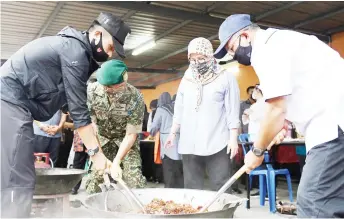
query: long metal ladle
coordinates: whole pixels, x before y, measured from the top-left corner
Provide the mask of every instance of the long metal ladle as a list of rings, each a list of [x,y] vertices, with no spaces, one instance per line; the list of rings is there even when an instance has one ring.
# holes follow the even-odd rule
[[[200,213],[202,213],[206,211],[229,187],[233,185],[234,182],[238,179],[246,172],[247,168],[245,165],[244,165],[223,185],[209,202],[208,201],[206,205],[204,205],[200,211]]]
[[[116,182],[120,184],[120,185],[129,195],[131,199],[132,200],[138,205],[143,212],[144,213],[146,213],[144,206],[134,193],[132,191],[121,178],[117,178],[119,179],[115,179]],[[115,189],[118,187],[113,183],[110,182],[110,176],[106,173],[104,177],[104,182],[107,187],[112,187]],[[107,211],[107,200],[108,192],[105,199],[105,207]]]

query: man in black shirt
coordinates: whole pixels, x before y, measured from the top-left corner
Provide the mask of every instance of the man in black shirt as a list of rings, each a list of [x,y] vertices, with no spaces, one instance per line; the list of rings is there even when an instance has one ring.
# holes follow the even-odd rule
[[[95,135],[86,103],[87,97],[86,91],[87,87],[86,83],[90,75],[99,67],[97,62],[103,62],[116,56],[125,57],[123,46],[127,35],[131,32],[130,28],[119,18],[109,13],[101,13],[91,26],[88,31],[80,32],[71,27],[66,27],[56,35],[37,39],[25,45],[9,58],[1,67],[0,85],[1,89],[1,211],[1,217],[29,217],[35,184],[34,149],[33,140],[34,136],[32,120],[44,121],[48,120],[63,106],[68,106],[68,110],[74,121],[74,125],[88,150],[96,169],[103,170],[110,167],[115,168],[99,149],[100,146]]]

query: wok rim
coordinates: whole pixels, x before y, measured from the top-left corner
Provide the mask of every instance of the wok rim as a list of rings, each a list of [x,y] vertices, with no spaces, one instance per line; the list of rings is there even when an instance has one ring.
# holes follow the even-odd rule
[[[169,217],[188,216],[207,215],[216,212],[224,212],[230,210],[228,209],[232,209],[235,211],[237,207],[241,205],[243,202],[247,200],[247,198],[243,198],[235,196],[239,199],[236,201],[230,201],[226,204],[224,205],[230,204],[234,204],[234,206],[219,210],[206,212],[202,212],[187,214],[154,214],[134,213],[128,213],[112,211],[107,211],[109,212],[100,209],[89,206],[86,202],[88,200],[93,197],[98,195],[102,193],[97,193],[87,196],[87,197],[84,201],[83,205],[88,209],[95,211],[100,211],[113,214],[119,215],[136,216],[141,216],[139,215],[146,216],[150,216],[155,218],[164,217]],[[133,189],[133,191],[144,190],[164,189],[165,190],[183,190],[194,191],[212,193],[216,194],[216,191],[201,190],[193,189],[186,189],[166,188],[141,188],[139,189]],[[232,194],[225,193],[224,194],[230,195]]]
[[[35,170],[36,176],[58,176],[75,175],[81,175],[86,174],[87,171],[85,170],[80,169],[64,168],[36,168]]]

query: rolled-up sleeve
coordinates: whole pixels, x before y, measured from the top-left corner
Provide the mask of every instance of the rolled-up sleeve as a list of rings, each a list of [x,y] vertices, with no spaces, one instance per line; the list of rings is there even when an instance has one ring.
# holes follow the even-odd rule
[[[89,83],[87,87],[87,104],[88,108],[91,118],[92,122],[96,123],[96,117],[95,112],[93,108],[93,101],[92,103],[95,87],[95,83]]]
[[[181,124],[181,120],[183,111],[184,97],[184,80],[183,78],[180,84],[178,89],[176,98],[175,102],[174,111],[173,123],[180,124]]]
[[[80,55],[76,54],[69,56],[61,55],[61,67],[66,96],[68,105],[68,109],[71,116],[74,122],[75,128],[83,127],[91,123],[91,120],[87,105],[87,84],[88,76],[89,64],[87,60],[86,55],[81,53]],[[69,51],[69,52],[73,54],[73,51]]]
[[[143,98],[141,93],[137,92],[135,99],[136,98],[135,102],[138,104],[135,104],[131,114],[128,118],[127,122],[126,131],[127,134],[138,134],[142,132],[143,121],[144,117],[144,110],[145,110]]]
[[[235,129],[240,127],[240,120],[239,116],[240,110],[240,92],[238,84],[236,79],[232,73],[226,72],[228,81],[227,88],[225,94],[225,101],[226,117],[228,129]]]

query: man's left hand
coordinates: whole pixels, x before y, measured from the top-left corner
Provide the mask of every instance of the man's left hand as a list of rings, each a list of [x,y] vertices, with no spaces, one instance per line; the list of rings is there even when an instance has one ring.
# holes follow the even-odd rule
[[[120,166],[120,162],[119,162],[115,160],[114,160],[111,167],[111,176],[114,180],[119,179],[123,178],[122,177],[122,170]]]
[[[238,152],[239,146],[238,148],[238,143],[236,139],[232,139],[234,140],[229,140],[227,147],[227,154],[231,153],[230,154],[230,159],[233,159],[236,155]]]
[[[261,165],[262,164],[264,159],[264,155],[259,157],[254,154],[253,153],[251,150],[246,154],[245,159],[244,161],[246,166],[247,166],[247,171],[245,172],[249,173],[254,169]]]

